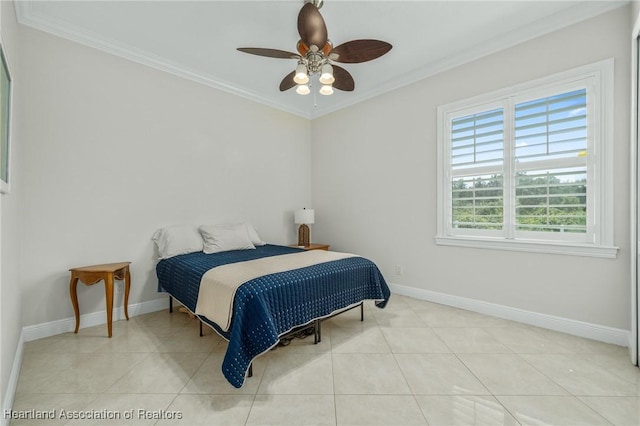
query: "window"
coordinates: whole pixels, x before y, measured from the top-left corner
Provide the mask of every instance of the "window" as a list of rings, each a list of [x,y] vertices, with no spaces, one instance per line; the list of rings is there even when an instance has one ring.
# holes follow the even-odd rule
[[[438,109],[438,202],[438,228],[437,243],[442,244],[609,257],[616,257],[617,248],[613,247],[612,206],[612,85],[613,61],[609,60],[487,95],[443,106]]]

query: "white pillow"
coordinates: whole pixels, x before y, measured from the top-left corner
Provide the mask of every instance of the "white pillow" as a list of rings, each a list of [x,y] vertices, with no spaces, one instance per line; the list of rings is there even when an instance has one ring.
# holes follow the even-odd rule
[[[261,240],[256,230],[251,224],[247,223],[245,223],[248,235],[251,241],[254,245],[255,246],[262,246],[267,244],[267,243]]]
[[[208,254],[233,250],[256,249],[248,235],[247,226],[243,223],[239,224],[225,224],[200,226],[199,230],[204,242],[203,251]]]
[[[164,227],[157,230],[152,237],[152,239],[158,247],[158,251],[160,255],[160,259],[166,259],[177,255],[201,251],[203,250],[203,239],[195,226],[187,225],[178,225],[174,226]]]

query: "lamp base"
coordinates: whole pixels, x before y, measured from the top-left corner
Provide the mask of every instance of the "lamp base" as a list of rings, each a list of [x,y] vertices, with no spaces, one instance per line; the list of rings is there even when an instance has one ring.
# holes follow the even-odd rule
[[[305,224],[301,224],[298,231],[298,245],[308,247],[310,244],[310,232],[309,227]]]

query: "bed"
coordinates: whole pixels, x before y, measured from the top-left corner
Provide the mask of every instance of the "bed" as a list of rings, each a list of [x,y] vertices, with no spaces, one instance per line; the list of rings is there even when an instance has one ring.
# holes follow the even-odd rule
[[[231,303],[229,325],[221,324],[204,315],[198,315],[200,320],[208,325],[229,342],[222,366],[222,371],[227,380],[236,388],[242,387],[253,359],[277,345],[281,337],[304,326],[318,324],[320,320],[359,305],[366,300],[374,300],[377,307],[384,308],[390,296],[390,291],[381,273],[372,261],[358,256],[349,256],[337,259],[326,252],[327,261],[258,276],[243,283],[236,289]],[[232,267],[238,272],[257,262],[282,261],[286,259],[298,260],[310,255],[308,251],[298,248],[267,244],[251,250],[235,250],[211,254],[200,252],[183,254],[160,260],[156,267],[159,291],[164,291],[197,315],[201,283],[207,274]],[[314,253],[313,257],[324,259],[320,253]]]

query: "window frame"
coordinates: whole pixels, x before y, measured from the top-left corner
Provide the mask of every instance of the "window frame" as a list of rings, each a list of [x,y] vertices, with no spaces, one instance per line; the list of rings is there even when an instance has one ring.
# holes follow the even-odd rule
[[[471,98],[453,102],[437,108],[437,227],[436,244],[443,245],[600,257],[615,258],[619,249],[613,245],[613,84],[614,62],[613,58],[576,68]],[[587,235],[589,241],[585,241],[584,234],[572,235],[566,232],[561,240],[560,234],[531,231],[517,231],[515,225],[515,207],[510,200],[515,190],[514,121],[515,105],[528,101],[565,93],[577,88],[587,88],[587,114],[588,130],[586,163],[587,171]],[[453,230],[450,218],[452,213],[451,123],[453,119],[497,108],[503,108],[505,142],[504,151],[503,177],[504,181],[503,190],[504,203],[503,230],[496,231],[478,230]]]

